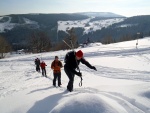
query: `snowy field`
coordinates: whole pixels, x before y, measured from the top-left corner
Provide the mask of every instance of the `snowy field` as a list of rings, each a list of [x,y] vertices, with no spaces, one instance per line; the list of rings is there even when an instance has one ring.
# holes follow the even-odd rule
[[[64,55],[69,51],[61,51],[38,54],[35,54],[15,56],[3,59],[0,60],[0,113],[150,113],[150,37],[146,37],[146,38],[138,40],[139,42],[136,49],[136,40],[132,41],[113,44],[107,45],[103,45],[99,43],[91,44],[84,48],[79,48],[76,50],[81,49],[84,53],[84,58],[97,68],[97,71],[92,70],[82,64],[80,66],[81,71],[83,75],[83,83],[82,87],[79,87],[80,78],[77,76],[75,77],[74,86],[74,91],[70,92],[66,91],[66,87],[68,82],[68,79],[62,68],[62,88],[55,88],[52,86],[53,74],[50,68],[51,63],[53,60],[55,55],[58,55],[63,63]],[[42,77],[41,73],[35,71],[34,59],[38,57],[45,61],[47,65],[47,74],[48,78]]]

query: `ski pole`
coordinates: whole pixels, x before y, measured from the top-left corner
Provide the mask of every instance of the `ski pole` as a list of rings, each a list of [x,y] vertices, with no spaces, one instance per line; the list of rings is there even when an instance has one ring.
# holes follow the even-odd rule
[[[82,85],[82,80],[83,80],[81,76],[80,79],[81,77],[81,81],[79,83],[80,88]]]
[[[71,49],[72,49],[70,45],[64,40],[62,41]]]

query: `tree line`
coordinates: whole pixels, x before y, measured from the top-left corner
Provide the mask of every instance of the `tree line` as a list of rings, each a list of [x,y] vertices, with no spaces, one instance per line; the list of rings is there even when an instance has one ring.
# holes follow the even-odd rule
[[[4,58],[5,57],[7,52],[10,52],[16,50],[16,51],[21,49],[24,48],[24,52],[40,53],[43,52],[54,51],[68,49],[72,49],[70,48],[65,44],[64,43],[63,41],[59,42],[57,42],[53,43],[50,38],[47,34],[46,32],[42,31],[35,31],[33,32],[32,32],[28,38],[27,45],[23,47],[24,46],[16,43],[15,43],[12,45],[7,42],[4,37],[0,36],[0,51],[1,55],[0,58]],[[68,34],[69,35],[63,36],[65,37],[61,40],[63,40],[71,46],[70,39],[71,39],[74,46],[74,48],[78,48],[77,37],[74,31],[74,28],[73,28],[69,30],[68,31],[67,30]]]
[[[11,51],[11,47],[9,43],[6,41],[4,37],[0,36],[0,58],[4,58],[6,55],[6,53]]]

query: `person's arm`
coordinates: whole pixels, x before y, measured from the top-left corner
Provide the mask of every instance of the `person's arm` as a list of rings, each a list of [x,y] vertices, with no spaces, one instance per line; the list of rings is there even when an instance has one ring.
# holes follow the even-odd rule
[[[35,65],[37,65],[37,61],[36,60],[34,61]]]
[[[59,61],[60,63],[60,68],[64,67],[63,66],[61,61]]]
[[[83,58],[81,59],[81,63],[85,64],[86,66],[92,69],[96,70],[97,69],[93,66],[87,61]]]
[[[51,69],[54,69],[54,60],[51,64]]]

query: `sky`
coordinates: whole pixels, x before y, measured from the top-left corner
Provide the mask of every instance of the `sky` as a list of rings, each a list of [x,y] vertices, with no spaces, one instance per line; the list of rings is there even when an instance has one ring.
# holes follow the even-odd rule
[[[149,3],[150,5],[150,0],[0,0],[0,15],[17,14],[39,13],[67,13],[86,12],[110,12],[128,17],[140,15],[148,15],[150,14],[150,10]]]

